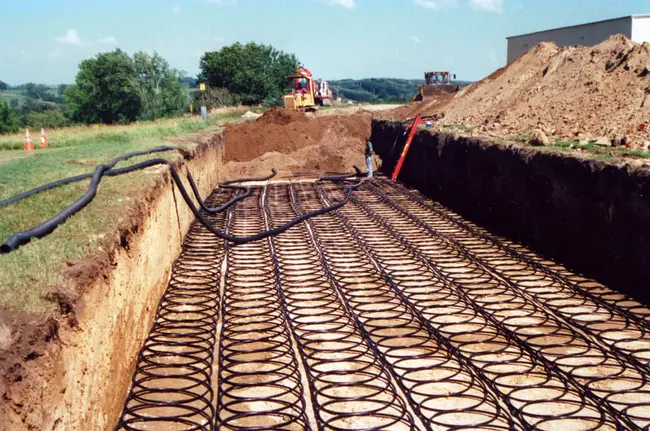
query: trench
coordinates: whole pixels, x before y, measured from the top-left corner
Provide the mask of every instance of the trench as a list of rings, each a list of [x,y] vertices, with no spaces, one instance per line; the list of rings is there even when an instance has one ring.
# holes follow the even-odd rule
[[[52,387],[52,409],[39,428],[145,430],[426,430],[475,429],[570,430],[641,429],[650,425],[650,309],[620,291],[643,300],[639,291],[603,281],[610,269],[593,270],[595,263],[582,257],[574,261],[543,247],[575,248],[583,234],[570,219],[552,221],[549,206],[581,218],[618,196],[616,208],[606,210],[607,225],[619,230],[643,213],[644,177],[627,180],[616,168],[475,141],[419,132],[397,183],[381,175],[355,189],[343,207],[304,221],[279,234],[244,244],[232,244],[214,235],[175,200],[171,185],[159,198],[140,234],[118,258],[113,275],[87,297],[88,309],[78,315],[86,342],[66,350],[63,389]],[[240,238],[276,228],[307,212],[316,211],[341,201],[346,194],[345,184],[305,176],[250,182],[251,194],[220,212],[201,212],[213,228]],[[216,187],[220,150],[214,149],[192,162],[207,207],[217,207],[232,200],[238,190]],[[385,122],[373,122],[372,141],[388,173],[402,147],[395,139],[404,130]],[[589,169],[598,190],[579,197],[581,169]],[[644,268],[632,268],[640,256],[630,256],[625,277],[630,280]],[[609,255],[602,250],[579,249],[603,263]],[[616,241],[615,235],[603,231],[602,241]]]
[[[192,224],[159,305],[150,332],[141,349],[116,429],[250,430],[273,429],[293,430],[598,429],[639,429],[650,425],[650,333],[650,310],[595,281],[576,274],[514,242],[495,235],[409,187],[380,176],[355,188],[347,205],[297,224],[281,234],[245,244],[233,245],[215,237],[198,221]],[[303,213],[318,210],[341,200],[346,192],[344,185],[331,181],[305,178],[252,184],[252,195],[218,214],[205,214],[216,227],[234,235],[249,235],[281,225]],[[206,201],[214,207],[233,198],[233,190],[216,189]]]

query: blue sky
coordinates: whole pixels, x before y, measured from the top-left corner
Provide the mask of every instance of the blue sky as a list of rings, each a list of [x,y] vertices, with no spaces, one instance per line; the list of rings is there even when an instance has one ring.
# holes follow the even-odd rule
[[[295,54],[316,76],[328,79],[377,77],[420,78],[425,70],[451,70],[459,79],[478,80],[506,63],[506,36],[633,14],[650,13],[650,0],[144,0],[0,0],[0,79],[13,85],[28,82],[53,84],[73,82],[79,62],[100,52],[121,48],[131,54],[138,50],[159,52],[175,67],[195,76],[201,54],[235,42],[256,41],[266,43]]]

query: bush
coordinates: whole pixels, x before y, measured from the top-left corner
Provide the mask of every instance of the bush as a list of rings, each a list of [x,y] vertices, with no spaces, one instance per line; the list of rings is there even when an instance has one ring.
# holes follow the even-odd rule
[[[20,131],[20,125],[18,117],[15,112],[3,98],[0,98],[0,134],[5,133],[14,133]]]
[[[41,112],[31,112],[27,114],[27,119],[26,124],[33,128],[59,128],[68,125],[68,121],[62,113],[58,111],[54,110],[48,110]]]

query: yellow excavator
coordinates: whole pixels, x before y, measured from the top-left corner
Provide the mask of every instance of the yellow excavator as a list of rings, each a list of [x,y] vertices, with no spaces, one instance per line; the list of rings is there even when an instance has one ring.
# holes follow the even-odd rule
[[[285,110],[295,110],[307,112],[312,112],[317,110],[319,106],[328,106],[332,104],[333,95],[332,91],[329,87],[328,82],[320,79],[314,80],[311,72],[307,69],[303,67],[299,67],[295,74],[287,76],[291,86],[291,94],[283,95],[284,106]]]
[[[446,94],[458,92],[460,87],[457,85],[451,83],[452,75],[446,71],[437,71],[433,72],[425,72],[424,76],[425,80],[425,84],[418,88],[418,94],[412,99],[415,101],[422,101],[425,96],[432,96],[438,94]],[[456,79],[456,75],[454,74],[452,79]]]

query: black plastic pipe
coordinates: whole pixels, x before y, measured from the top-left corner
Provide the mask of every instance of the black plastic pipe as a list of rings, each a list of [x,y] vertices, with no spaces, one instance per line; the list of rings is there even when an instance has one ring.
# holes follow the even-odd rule
[[[234,197],[219,207],[207,207],[201,197],[197,186],[189,170],[186,170],[187,179],[197,200],[204,211],[213,214],[223,211],[235,203],[251,195],[251,191],[250,187],[238,185],[232,185],[236,183],[256,181],[266,181],[276,176],[277,172],[276,170],[272,168],[272,173],[266,177],[250,178],[240,178],[223,182],[219,184],[219,187],[224,188],[230,188],[244,190],[244,193]]]
[[[304,214],[276,228],[246,237],[236,237],[225,233],[213,227],[210,223],[200,212],[194,204],[185,188],[177,171],[171,162],[165,159],[152,159],[123,169],[122,173],[130,172],[159,164],[167,164],[170,168],[171,175],[183,198],[196,218],[212,233],[218,237],[226,240],[235,244],[243,244],[276,235],[305,220],[338,209],[347,203],[353,190],[360,185],[361,181],[345,187],[346,197],[339,203]],[[112,160],[107,164],[99,165],[94,172],[87,192],[80,198],[68,207],[50,219],[35,227],[12,235],[5,243],[0,246],[0,254],[6,254],[29,242],[34,238],[41,238],[53,232],[60,224],[64,223],[67,219],[86,206],[94,199],[99,184],[103,176],[118,162],[137,155],[166,150],[154,149],[145,152],[128,154]],[[232,180],[223,183],[226,187],[238,181]]]
[[[68,184],[84,180],[93,177],[94,173],[88,173],[66,178],[49,183],[10,197],[0,201],[0,208],[21,200],[30,196]],[[167,146],[162,146],[139,152],[130,153],[122,157],[117,161],[122,161],[136,156],[150,154],[160,152],[170,151],[178,149],[177,147]],[[111,176],[120,175],[127,172],[131,172],[131,170],[123,170],[129,168],[121,168],[119,169],[110,169],[103,174],[106,176]]]

